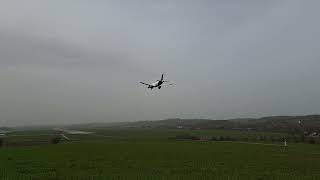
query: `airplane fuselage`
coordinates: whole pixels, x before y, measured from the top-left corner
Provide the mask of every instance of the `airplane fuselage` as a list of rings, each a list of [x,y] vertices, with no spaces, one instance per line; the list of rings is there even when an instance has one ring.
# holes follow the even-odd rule
[[[169,82],[167,81],[162,80],[164,79],[164,75],[162,73],[161,79],[156,81],[157,82],[155,82],[148,84],[149,83],[140,82],[141,84],[146,85],[147,85],[148,88],[152,90],[154,88],[156,88],[161,89],[161,85],[165,83],[165,82]]]
[[[163,85],[163,81],[158,81],[151,83],[151,87],[150,84],[148,88],[152,88],[150,89],[154,88],[157,88],[157,86],[160,90],[162,83]]]

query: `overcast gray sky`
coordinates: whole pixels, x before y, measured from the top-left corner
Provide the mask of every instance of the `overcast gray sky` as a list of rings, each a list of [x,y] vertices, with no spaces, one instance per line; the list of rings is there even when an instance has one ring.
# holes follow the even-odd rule
[[[17,125],[121,121],[154,120],[169,118],[204,118],[221,119],[241,117],[256,117],[272,115],[296,115],[320,113],[320,22],[320,1],[314,0],[303,1],[291,0],[260,1],[250,0],[219,1],[193,0],[113,0],[109,1],[95,0],[33,0],[25,1],[12,0],[0,2],[0,123],[7,125]],[[149,82],[160,78],[161,72],[177,85],[150,92],[139,81]]]

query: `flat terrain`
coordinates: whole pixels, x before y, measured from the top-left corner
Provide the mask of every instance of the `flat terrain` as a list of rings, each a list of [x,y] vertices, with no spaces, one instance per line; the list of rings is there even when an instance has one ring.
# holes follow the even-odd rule
[[[10,180],[57,179],[65,180],[88,179],[144,179],[148,180],[169,179],[202,179],[255,180],[259,179],[264,180],[275,179],[284,180],[307,179],[305,180],[320,179],[320,145],[290,144],[286,151],[280,146],[268,146],[261,144],[248,144],[225,142],[206,141],[176,140],[171,138],[177,135],[186,133],[199,135],[210,136],[223,134],[238,135],[243,135],[243,132],[214,131],[166,130],[156,129],[120,129],[118,130],[99,130],[97,135],[72,137],[79,141],[65,142],[54,145],[47,144],[23,147],[10,147],[0,148],[0,179]],[[17,141],[22,137],[17,136],[10,139]],[[43,139],[48,138],[44,134]]]

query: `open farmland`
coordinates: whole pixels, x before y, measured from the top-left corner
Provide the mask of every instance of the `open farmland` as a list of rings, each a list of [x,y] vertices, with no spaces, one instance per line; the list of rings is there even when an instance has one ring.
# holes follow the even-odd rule
[[[206,136],[217,136],[222,135],[239,136],[244,133],[233,131],[202,131],[180,130],[150,129],[114,129],[112,130],[99,130],[98,135],[71,137],[78,140],[71,142],[64,142],[54,145],[47,144],[24,147],[7,147],[0,149],[0,179],[12,180],[37,179],[98,179],[169,179],[235,179],[240,180],[255,179],[277,179],[281,180],[304,179],[320,179],[320,168],[317,164],[320,160],[320,145],[290,144],[286,152],[281,146],[268,146],[261,144],[246,144],[234,142],[198,141],[181,141],[171,138],[181,134],[187,134]],[[11,141],[23,141],[21,136],[12,137]],[[284,134],[276,134],[266,133],[266,135],[282,136]],[[253,132],[246,135],[254,136],[257,134]],[[47,139],[43,135],[41,139]],[[31,135],[37,132],[30,132]]]

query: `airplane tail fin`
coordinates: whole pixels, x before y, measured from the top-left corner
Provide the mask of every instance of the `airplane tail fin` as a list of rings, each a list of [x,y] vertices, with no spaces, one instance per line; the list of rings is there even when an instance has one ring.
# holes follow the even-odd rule
[[[161,78],[161,82],[162,80],[163,82],[164,74],[162,74]]]

